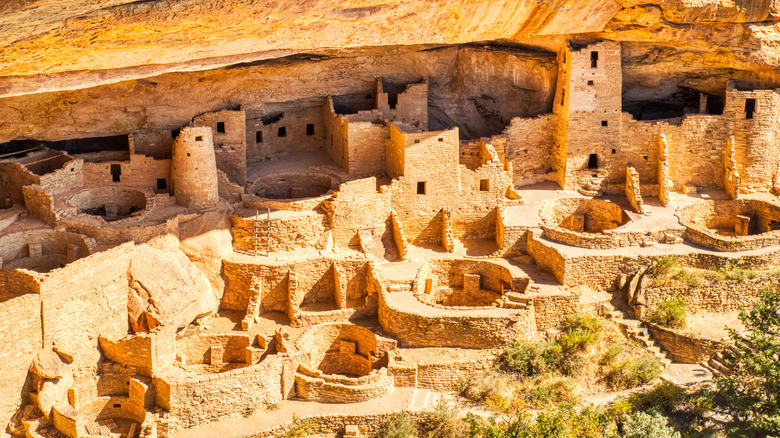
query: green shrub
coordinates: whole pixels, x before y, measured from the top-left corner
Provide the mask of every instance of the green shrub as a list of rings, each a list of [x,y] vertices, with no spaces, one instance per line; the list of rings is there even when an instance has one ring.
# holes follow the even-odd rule
[[[553,368],[558,355],[556,343],[553,341],[538,343],[520,340],[506,346],[500,360],[501,365],[504,369],[518,373],[524,376],[532,376],[545,373]]]
[[[553,405],[559,405],[563,403],[573,403],[575,400],[570,383],[564,379],[559,379],[549,383],[540,382],[533,386],[523,397],[524,400],[533,406],[538,408]]]
[[[412,438],[416,436],[417,432],[415,424],[411,417],[406,412],[401,412],[394,415],[381,424],[375,435],[376,438]]]
[[[639,360],[625,360],[612,365],[610,370],[605,374],[605,381],[607,385],[614,389],[624,389],[633,388],[647,383],[657,378],[661,373],[661,365],[657,358],[653,357],[649,357]]]
[[[674,256],[666,256],[659,259],[651,270],[651,274],[658,275],[663,275],[669,272],[673,268],[679,265],[678,259]]]
[[[452,438],[465,437],[469,436],[469,427],[460,417],[458,409],[443,400],[439,400],[436,405],[433,411],[425,416],[420,425],[420,436],[427,438]]]
[[[686,320],[686,303],[684,299],[680,297],[674,297],[662,301],[648,316],[648,320],[653,323],[668,327],[680,328],[685,326]]]
[[[284,433],[276,436],[276,438],[300,438],[308,436],[310,431],[313,429],[313,425],[308,421],[301,421],[294,413],[293,417],[293,421],[295,425]]]
[[[621,428],[622,429],[621,438],[679,438],[681,435],[668,425],[668,419],[658,412],[648,413],[642,411],[633,413],[627,415],[623,421]]]
[[[709,278],[720,281],[727,280],[732,280],[741,281],[747,279],[753,279],[759,274],[751,268],[741,268],[732,262],[723,267],[716,270],[711,270],[707,273]]]

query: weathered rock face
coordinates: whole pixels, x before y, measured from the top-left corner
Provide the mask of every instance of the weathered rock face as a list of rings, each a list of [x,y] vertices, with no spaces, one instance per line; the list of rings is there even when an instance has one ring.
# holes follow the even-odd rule
[[[500,132],[512,117],[536,115],[550,111],[558,73],[554,54],[549,52],[528,52],[499,47],[469,46],[427,50],[399,49],[388,53],[381,50],[362,50],[345,57],[311,57],[286,59],[195,73],[173,73],[151,78],[86,89],[0,99],[0,120],[14,120],[14,123],[0,125],[0,142],[23,138],[50,140],[84,137],[86,132],[92,137],[148,130],[176,129],[187,123],[195,115],[218,109],[263,103],[261,108],[271,113],[292,110],[307,106],[320,106],[327,95],[351,94],[360,103],[373,104],[373,100],[361,101],[376,92],[376,78],[385,76],[399,82],[420,80],[423,75],[429,77],[430,105],[433,113],[431,129],[443,129],[459,125],[466,136],[477,136]]]
[[[451,44],[512,38],[516,35],[550,35],[600,31],[620,8],[615,0],[578,2],[575,8],[568,0],[530,1],[502,0],[429,0],[372,2],[363,0],[283,0],[271,2],[258,0],[148,0],[144,1],[124,0],[15,0],[0,7],[0,76],[40,76],[35,80],[16,84],[16,92],[52,89],[51,77],[45,79],[41,75],[100,70],[104,80],[108,78],[148,76],[168,71],[195,70],[328,48],[346,48],[424,44]]]
[[[51,349],[45,349],[39,351],[30,368],[30,372],[36,376],[37,386],[37,400],[38,406],[46,418],[50,418],[52,407],[67,403],[67,395],[68,389],[74,384],[73,373],[69,364],[61,356]]]
[[[509,117],[534,115],[548,110],[555,78],[554,54],[566,40],[585,41],[609,39],[623,42],[624,103],[628,105],[685,99],[690,90],[722,95],[727,79],[735,79],[741,88],[773,88],[780,85],[779,29],[780,0],[585,0],[574,2],[564,0],[490,1],[486,0],[384,1],[283,0],[272,2],[257,0],[87,0],[10,0],[0,4],[0,121],[0,140],[29,139],[53,140],[119,134],[148,129],[174,129],[198,113],[243,105],[272,105],[331,94],[368,93],[378,75],[410,80],[430,75],[432,129],[458,125],[466,138],[494,133]],[[449,45],[487,42],[511,46],[488,52],[475,47],[457,49]],[[507,81],[481,79],[498,70],[506,75]],[[491,101],[496,98],[504,99],[498,110]]]
[[[158,326],[178,328],[184,327],[200,316],[216,311],[218,303],[208,279],[178,247],[178,240],[172,237],[168,243],[161,239],[137,246],[131,264],[130,273],[130,289],[128,303],[128,310],[131,326],[135,332],[148,331]]]

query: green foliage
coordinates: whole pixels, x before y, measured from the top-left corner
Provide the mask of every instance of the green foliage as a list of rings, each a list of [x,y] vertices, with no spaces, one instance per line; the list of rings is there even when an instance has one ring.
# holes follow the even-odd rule
[[[716,270],[712,270],[708,272],[707,276],[712,279],[720,281],[727,280],[733,280],[740,281],[757,277],[758,273],[751,268],[741,268],[734,263],[730,263],[725,266]]]
[[[686,301],[681,297],[672,297],[661,302],[648,316],[648,320],[653,323],[668,327],[679,328],[684,327],[686,323]]]
[[[585,362],[581,354],[599,337],[602,329],[602,323],[598,318],[591,315],[574,314],[569,316],[564,323],[564,331],[554,340],[541,343],[535,343],[521,340],[506,346],[501,358],[501,366],[506,370],[516,372],[524,376],[535,376],[551,371],[556,371],[570,375],[581,369]]]
[[[502,368],[518,373],[524,376],[532,376],[542,374],[553,368],[555,362],[557,362],[558,351],[557,344],[553,341],[538,343],[520,340],[506,346],[500,360]]]
[[[692,392],[688,392],[676,384],[664,381],[659,383],[646,392],[634,394],[628,399],[620,402],[631,407],[624,412],[640,411],[653,413],[657,412],[674,421],[684,436],[692,436],[701,437],[710,435],[718,425],[708,421],[714,408],[714,394],[706,385]]]
[[[430,413],[421,421],[419,429],[419,436],[427,438],[450,438],[465,437],[469,436],[469,426],[460,417],[458,409],[443,400],[439,400],[436,405],[433,412]]]
[[[739,316],[746,330],[743,335],[731,329],[730,336],[734,345],[723,352],[725,362],[732,372],[728,375],[717,379],[719,394],[724,400],[723,406],[733,417],[733,428],[732,432],[734,436],[757,436],[780,435],[780,293],[761,289],[759,302],[755,303],[751,309],[741,311]]]
[[[551,408],[541,412],[535,417],[526,412],[517,413],[515,417],[503,420],[485,419],[472,415],[467,416],[466,421],[470,424],[472,436],[478,436],[488,438],[515,438],[548,437],[569,438],[592,437],[615,437],[616,424],[609,414],[603,411],[588,408],[578,409],[570,405],[565,404],[559,407]]]
[[[548,383],[544,382],[539,382],[532,387],[529,391],[524,394],[523,399],[529,404],[534,407],[545,407],[551,405],[558,405],[564,403],[572,403],[576,400],[573,395],[571,384],[565,379],[558,379]]]
[[[668,425],[668,421],[666,417],[657,412],[649,413],[640,411],[634,413],[628,414],[623,421],[621,429],[622,429],[621,438],[680,438],[681,435]]]
[[[628,389],[648,383],[658,377],[662,371],[660,363],[657,358],[651,356],[640,360],[632,359],[623,360],[609,365],[610,369],[605,376],[605,381],[607,385],[614,389]]]
[[[673,256],[667,256],[659,259],[654,266],[652,266],[649,272],[653,278],[653,286],[697,286],[703,283],[703,276],[697,271],[691,271],[681,266],[678,259]]]
[[[381,424],[375,435],[376,438],[411,438],[416,437],[416,428],[415,423],[409,415],[403,411],[394,415]]]
[[[293,422],[296,423],[293,427],[289,429],[284,433],[276,436],[276,438],[300,438],[308,436],[312,429],[313,429],[313,425],[308,421],[301,421],[294,413],[293,418]]]

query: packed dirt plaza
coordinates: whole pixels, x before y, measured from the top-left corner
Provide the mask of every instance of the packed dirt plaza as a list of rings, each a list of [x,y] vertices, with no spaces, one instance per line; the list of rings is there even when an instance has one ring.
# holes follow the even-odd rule
[[[460,44],[363,53],[348,57],[308,55],[242,64],[204,72],[173,72],[179,79],[134,79],[94,84],[93,91],[59,91],[72,108],[51,110],[40,129],[32,125],[43,104],[24,103],[25,91],[0,99],[0,206],[0,436],[49,437],[275,437],[307,418],[315,433],[368,437],[392,413],[430,411],[440,397],[453,397],[462,383],[494,368],[504,346],[517,340],[541,341],[558,335],[567,316],[597,314],[662,364],[665,379],[701,382],[725,371],[719,357],[730,328],[742,329],[735,314],[758,299],[759,289],[780,287],[780,91],[736,73],[687,84],[666,101],[637,94],[632,70],[637,47],[606,35],[563,36],[554,49],[508,44]],[[683,297],[688,310],[688,328],[670,328],[650,321],[647,315],[667,300]],[[656,267],[666,264],[678,273],[662,281]],[[180,83],[192,88],[185,97],[175,95]],[[750,276],[730,276],[729,272],[750,269]],[[5,118],[18,102],[20,116]]]

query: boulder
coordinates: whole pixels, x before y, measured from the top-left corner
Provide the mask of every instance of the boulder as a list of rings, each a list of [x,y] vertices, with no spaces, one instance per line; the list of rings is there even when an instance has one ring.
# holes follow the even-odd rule
[[[178,247],[178,239],[169,235],[137,246],[131,264],[129,275],[130,288],[128,300],[128,312],[131,325],[135,332],[149,331],[159,326],[177,328],[185,327],[197,318],[216,311],[219,303],[212,290],[209,280]]]
[[[69,388],[73,385],[73,374],[70,366],[67,361],[51,349],[43,349],[36,355],[30,368],[30,372],[38,376],[37,395],[37,399],[38,407],[47,419],[50,418],[53,407],[58,405],[67,404],[67,396]]]
[[[181,243],[180,248],[190,259],[209,279],[215,299],[221,300],[225,287],[225,280],[222,274],[222,260],[227,257],[233,252],[231,228],[231,222],[228,215],[215,212],[209,212],[181,224],[179,228]]]

